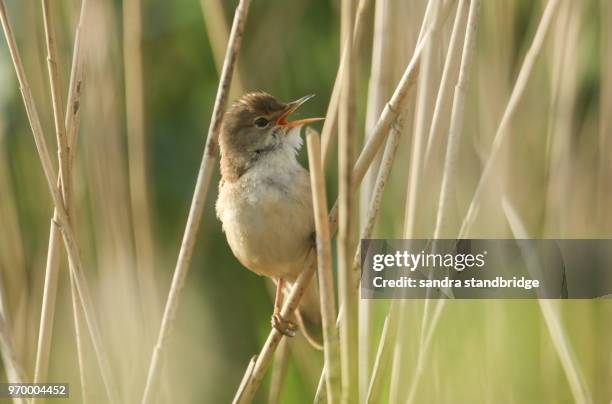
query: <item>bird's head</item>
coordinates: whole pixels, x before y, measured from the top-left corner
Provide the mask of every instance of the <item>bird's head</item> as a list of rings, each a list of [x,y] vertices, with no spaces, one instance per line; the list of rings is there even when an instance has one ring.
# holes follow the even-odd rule
[[[280,102],[270,95],[264,92],[252,92],[242,96],[226,111],[220,136],[221,155],[223,159],[232,161],[238,165],[244,165],[271,151],[276,149],[289,141],[288,136],[296,129],[305,124],[319,121],[324,118],[311,118],[289,121],[289,116],[294,112],[305,102],[314,96],[312,95],[305,96],[293,102],[285,103]]]

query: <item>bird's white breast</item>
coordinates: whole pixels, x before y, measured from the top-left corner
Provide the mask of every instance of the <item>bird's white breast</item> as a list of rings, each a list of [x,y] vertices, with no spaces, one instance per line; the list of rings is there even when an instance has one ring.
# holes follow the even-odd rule
[[[298,127],[292,131],[278,148],[263,155],[236,182],[223,182],[220,188],[216,208],[229,244],[233,252],[243,265],[259,274],[274,277],[285,277],[292,280],[298,275],[311,244],[311,239],[314,229],[311,195],[308,173],[296,159],[296,153],[301,144]]]

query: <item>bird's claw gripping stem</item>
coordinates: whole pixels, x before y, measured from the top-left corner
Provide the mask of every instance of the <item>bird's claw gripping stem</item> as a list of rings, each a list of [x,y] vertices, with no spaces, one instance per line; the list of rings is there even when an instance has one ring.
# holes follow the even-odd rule
[[[293,321],[287,320],[282,317],[280,313],[273,313],[271,321],[272,326],[282,334],[289,337],[295,337],[298,327]]]

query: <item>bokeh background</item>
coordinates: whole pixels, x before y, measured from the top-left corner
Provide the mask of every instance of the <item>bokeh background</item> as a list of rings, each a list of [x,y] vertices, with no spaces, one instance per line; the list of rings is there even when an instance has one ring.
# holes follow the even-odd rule
[[[85,77],[75,171],[76,220],[84,267],[123,400],[138,403],[183,232],[215,98],[227,32],[237,0],[142,1],[140,20],[136,1],[88,1]],[[612,234],[612,5],[606,0],[562,0],[512,123],[510,133],[471,237],[513,237],[500,202],[501,195],[511,200],[532,237],[571,238],[609,238]],[[269,331],[273,297],[270,283],[244,269],[231,253],[214,212],[218,172],[213,179],[193,259],[164,365],[159,402],[218,403],[231,401],[251,356],[258,352]],[[421,379],[416,402],[441,403],[572,403],[573,397],[537,301],[449,301],[440,320]],[[0,39],[0,271],[5,320],[26,380],[31,380],[34,368],[52,203],[41,169],[4,37]],[[231,98],[249,90],[264,90],[287,102],[312,92],[317,96],[300,110],[300,116],[325,116],[340,57],[340,1],[253,1],[251,5]],[[483,1],[474,62],[470,77],[454,199],[456,227],[467,209],[501,117],[547,0]],[[426,4],[426,0],[370,0],[358,59],[357,114],[359,145],[393,91],[414,50]],[[604,300],[565,302],[559,305],[563,336],[568,339],[593,403],[608,403],[612,397],[612,304]],[[107,402],[91,347],[86,337],[84,375],[89,382],[85,400],[80,381],[66,257],[62,260],[48,380],[71,383],[71,402]],[[7,0],[8,10],[49,146],[55,144],[40,2]],[[374,235],[383,238],[402,237],[413,128],[414,102],[405,117],[402,140]],[[290,342],[287,374],[280,399],[284,403],[311,403],[323,358],[299,337]],[[415,237],[432,237],[452,96],[445,101],[442,134],[423,168]],[[79,0],[52,1],[57,30],[62,88],[66,96]],[[411,301],[406,306],[407,349],[405,383],[413,376],[423,302]],[[433,56],[432,74],[438,86],[455,12],[454,5]],[[372,302],[370,358],[375,349],[389,301]],[[333,152],[327,170],[329,202],[337,196],[337,159]],[[267,403],[266,386],[256,399]]]

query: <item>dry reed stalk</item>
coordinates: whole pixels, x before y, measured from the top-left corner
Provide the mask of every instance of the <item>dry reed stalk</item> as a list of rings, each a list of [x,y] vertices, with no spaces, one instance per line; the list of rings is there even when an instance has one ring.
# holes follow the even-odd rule
[[[354,274],[351,270],[351,259],[354,247],[354,199],[352,189],[352,170],[356,138],[355,127],[356,98],[355,83],[356,76],[355,65],[356,61],[354,49],[352,43],[354,4],[354,0],[342,0],[341,33],[342,43],[346,43],[347,62],[344,72],[340,95],[338,117],[338,167],[339,177],[337,255],[338,253],[338,290],[339,302],[344,308],[344,314],[341,320],[339,330],[342,385],[342,403],[356,403],[358,399],[358,379],[359,369],[357,361],[358,355],[357,339],[358,335],[358,296],[351,286],[354,282]]]
[[[353,193],[363,179],[368,168],[386,137],[390,128],[397,118],[398,112],[409,101],[407,97],[413,88],[418,75],[423,42],[416,46],[414,54],[392,96],[385,106],[366,144],[362,150],[353,169]],[[263,379],[264,374],[271,361],[273,353],[283,336],[273,327],[260,353],[251,360],[234,399],[234,403],[240,403],[251,402]],[[311,250],[302,271],[290,293],[286,298],[281,312],[282,316],[290,315],[298,305],[304,290],[304,286],[307,285],[315,271],[313,250]],[[338,205],[337,201],[329,212],[330,234],[334,234],[337,229],[338,213]],[[428,31],[425,31],[424,38],[428,37]]]
[[[389,94],[393,87],[392,77],[393,53],[389,42],[392,37],[391,32],[391,8],[388,0],[383,0],[375,2],[371,69],[368,87],[367,108],[365,126],[365,134],[369,134],[379,115]],[[359,368],[363,371],[359,372],[359,397],[365,397],[367,393],[367,386],[372,362],[373,328],[374,302],[370,299],[359,299]],[[360,214],[360,222],[366,220],[367,212],[381,158],[382,156],[378,154],[365,176],[360,192],[359,210]]]
[[[584,379],[583,373],[573,350],[567,334],[563,328],[562,321],[560,317],[560,308],[557,300],[549,299],[538,299],[538,303],[546,324],[548,332],[551,338],[563,369],[575,402],[581,404],[590,404],[594,402]],[[530,239],[531,237],[517,211],[505,195],[502,198],[502,206],[508,222],[515,239]],[[538,263],[526,258],[530,254],[524,254],[523,247],[519,244],[528,267],[539,264]],[[530,272],[535,273],[544,273],[542,268],[532,267]]]
[[[409,404],[414,402],[421,377],[424,371],[425,361],[435,330],[435,325],[438,323],[442,313],[444,305],[442,304],[438,304],[434,307],[434,311],[431,318],[431,325],[425,333],[417,358],[417,362],[413,377],[410,382],[410,387],[408,391],[408,397],[405,403]],[[445,302],[445,300],[438,300],[438,302]],[[480,0],[472,0],[476,2]]]
[[[469,0],[459,0],[451,34],[450,42],[444,66],[439,89],[436,99],[433,114],[425,152],[425,162],[429,162],[432,146],[434,146],[442,131],[443,119],[447,112],[446,106],[448,102],[449,95],[455,74],[457,62],[461,50],[460,45],[463,41],[464,37],[464,32],[461,28],[466,17],[469,5]]]
[[[553,25],[551,35],[555,40],[552,45],[551,60],[552,73],[551,78],[551,97],[548,121],[546,151],[546,158],[548,178],[544,224],[546,233],[559,236],[568,232],[570,220],[563,213],[572,208],[569,201],[575,169],[573,148],[575,103],[579,89],[579,44],[583,10],[581,2],[562,2],[559,7],[558,15]]]
[[[51,220],[50,226],[48,252],[46,264],[44,286],[41,307],[41,313],[34,376],[34,383],[39,383],[47,378],[48,363],[51,345],[52,333],[55,310],[59,272],[59,255],[61,239],[60,230],[56,224],[57,216]]]
[[[289,361],[289,341],[284,338],[275,354],[273,370],[270,384],[270,388],[268,400],[268,404],[281,404],[281,399],[282,389],[287,373]]]
[[[442,181],[440,193],[436,225],[434,231],[434,240],[439,238],[448,227],[447,223],[449,214],[451,194],[456,181],[457,162],[463,124],[469,76],[474,54],[479,18],[480,0],[471,0],[470,3],[460,67],[454,94]],[[408,397],[409,403],[414,401],[416,393],[432,337],[446,300],[441,299],[436,302],[433,316],[429,325],[429,306],[425,304],[421,330],[420,347],[417,360],[417,366],[411,384]]]
[[[83,44],[83,39],[87,15],[87,0],[82,0],[80,14],[75,33],[72,64],[69,83],[66,119],[66,129],[68,144],[68,168],[70,175],[73,169],[76,149],[77,138],[80,121],[80,104],[84,81],[84,58],[85,48]],[[77,356],[79,363],[82,397],[84,403],[87,396],[85,373],[85,340],[82,336],[87,332],[84,328],[86,323],[83,310],[80,306],[75,279],[71,271],[70,278],[71,293],[77,345]],[[74,202],[72,197],[72,176],[68,176],[71,181],[66,182],[69,198],[69,209],[74,209]],[[54,230],[59,237],[58,228],[54,225]],[[60,240],[57,240],[55,248],[59,248]]]
[[[484,182],[489,178],[492,167],[496,157],[500,150],[502,142],[507,133],[509,122],[524,91],[529,77],[534,65],[537,56],[541,50],[546,33],[559,3],[558,0],[549,0],[546,8],[538,26],[536,33],[519,72],[519,74],[496,134],[491,151],[470,207],[459,232],[459,238],[465,238],[473,221],[482,192]],[[428,327],[427,335],[432,335],[438,323],[439,315],[434,315]],[[419,350],[419,358],[424,358],[429,348],[428,339],[425,339]],[[446,300],[441,299],[437,301],[434,313],[440,313],[445,305]],[[447,157],[448,159],[449,147],[452,147],[451,131],[449,131],[449,144],[447,147]],[[456,154],[456,151],[450,150],[450,153]]]
[[[421,56],[424,46],[432,32],[432,25],[425,19],[421,28],[421,32],[411,59],[400,80],[391,98],[384,108],[376,124],[371,130],[372,135],[367,137],[366,143],[355,165],[354,172],[354,178],[359,179],[353,183],[353,192],[364,177],[370,164],[373,160],[392,124],[400,113],[398,107],[402,104],[408,93],[413,87],[419,75]],[[447,0],[441,12],[441,18],[436,20],[435,24],[443,24],[450,13],[451,7],[455,0]]]
[[[367,218],[361,234],[362,239],[371,237],[373,228],[382,199],[383,191],[389,176],[403,129],[402,121],[398,117],[389,137],[376,181],[375,191],[371,201]],[[382,384],[385,379],[383,372],[379,369],[379,365],[388,363],[392,345],[390,341],[394,341],[398,324],[398,304],[394,303],[391,307],[387,316],[385,328],[377,352],[377,358],[372,371],[372,375],[369,380],[367,396],[367,402],[376,402],[382,390]],[[423,47],[424,39],[430,34],[426,27],[432,23],[428,21],[428,11],[426,10],[413,60],[420,61],[420,53]],[[441,19],[436,23],[443,24],[449,14],[451,2],[450,0],[444,7]],[[353,268],[356,272],[359,268],[359,250],[354,259]]]
[[[141,42],[142,38],[141,0],[125,0],[123,4],[123,49],[126,117],[127,133],[128,171],[131,216],[133,224],[132,228],[135,250],[135,256],[141,303],[142,307],[150,310],[142,310],[145,314],[146,335],[149,340],[153,338],[160,317],[157,287],[155,280],[153,259],[154,255],[154,245],[149,198],[146,152],[147,146],[144,104],[143,74]]]
[[[70,220],[74,217],[74,207],[72,201],[72,178],[71,171],[76,145],[76,135],[78,128],[79,105],[83,75],[83,51],[81,45],[81,34],[86,12],[86,0],[81,3],[81,10],[76,29],[67,105],[65,114],[58,103],[61,103],[61,91],[58,81],[56,54],[53,37],[54,33],[47,3],[43,3],[45,26],[50,28],[45,31],[52,36],[47,35],[47,44],[49,51],[49,74],[51,82],[54,107],[57,112],[54,118],[56,125],[62,122],[56,129],[56,136],[64,145],[57,144],[60,157],[60,165],[66,172],[60,172],[57,183],[63,192],[64,200],[67,206]],[[59,267],[59,260],[61,237],[60,228],[55,224],[58,220],[57,210],[54,210],[54,216],[51,222],[43,296],[34,377],[34,382],[44,382],[47,377],[48,362],[51,343]],[[78,293],[71,274],[71,287],[77,345],[77,350],[82,390],[84,400],[86,387],[83,353],[83,316],[79,301]]]
[[[327,198],[325,188],[325,179],[322,166],[321,153],[321,146],[319,136],[313,129],[308,128],[306,137],[307,141],[309,165],[315,222],[318,275],[324,343],[324,349],[325,365],[328,370],[326,374],[327,397],[329,403],[340,403],[342,382],[341,371],[340,352],[336,322],[337,315],[335,297],[331,240],[327,211]]]
[[[372,371],[366,399],[364,403],[377,403],[381,402],[383,393],[383,388],[386,381],[386,377],[388,368],[387,364],[393,359],[393,342],[396,338],[398,323],[398,308],[399,302],[395,299],[391,302],[391,306],[385,320],[378,347],[375,360]]]
[[[42,11],[47,53],[47,63],[49,78],[53,111],[53,115],[58,149],[59,173],[62,178],[68,174],[68,145],[65,124],[65,115],[61,91],[61,86],[58,65],[58,60],[55,36],[55,29],[53,19],[50,14],[51,12],[49,0],[42,0]],[[66,193],[63,199],[67,199]],[[62,191],[65,191],[62,185]]]
[[[505,139],[508,136],[510,123],[525,90],[536,60],[542,48],[547,33],[559,5],[559,0],[549,0],[547,4],[539,24],[532,42],[526,54],[510,97],[498,127],[484,168],[465,217],[463,220],[459,234],[459,238],[463,238],[467,237],[478,212],[483,195],[487,184],[492,177],[493,169],[497,160]]]
[[[90,391],[88,381],[86,375],[87,362],[86,352],[87,354],[87,345],[85,337],[86,331],[85,329],[86,321],[84,317],[84,312],[78,299],[78,290],[74,279],[71,274],[70,279],[70,287],[72,302],[72,308],[75,333],[75,337],[77,352],[77,357],[79,373],[79,378],[81,385],[81,391],[83,404],[87,403],[88,392]]]
[[[388,181],[403,131],[403,127],[400,115],[391,130],[385,149],[374,187],[374,192],[370,201],[367,217],[360,236],[361,239],[371,238],[373,231],[375,222],[379,212],[385,187]],[[382,391],[383,380],[381,365],[389,363],[391,351],[391,343],[388,341],[394,341],[397,329],[397,302],[394,300],[389,310],[381,336],[381,341],[378,348],[376,358],[371,371],[367,373],[368,379],[368,385],[365,398],[365,402],[377,402],[380,398],[380,394]],[[360,246],[353,259],[353,272],[359,275],[360,263],[360,255],[364,252],[360,251]],[[358,288],[359,282],[353,287]]]
[[[431,13],[433,21],[429,37],[425,45],[422,63],[422,73],[419,77],[417,96],[417,102],[415,112],[415,124],[411,152],[409,178],[409,182],[406,201],[406,219],[404,231],[404,237],[409,238],[414,235],[416,228],[416,217],[419,195],[418,190],[421,179],[421,174],[423,163],[423,155],[424,147],[428,130],[427,122],[430,115],[430,98],[434,85],[432,72],[434,63],[434,47],[439,43],[439,27],[436,21],[440,17],[442,0],[430,0],[428,4],[427,12]]]
[[[40,121],[17,47],[13,31],[9,21],[4,0],[0,0],[0,18],[20,87],[22,97],[33,135],[47,185],[51,194],[55,208],[58,214],[57,223],[61,230],[69,262],[69,266],[74,277],[81,305],[84,311],[86,321],[99,364],[104,384],[110,399],[116,398],[118,393],[108,361],[102,345],[91,297],[82,270],[78,247],[60,190],[55,185],[56,174],[51,162],[49,151],[45,140]]]
[[[455,66],[461,50],[460,44],[464,42],[465,31],[461,29],[463,22],[467,16],[470,3],[466,0],[460,0],[458,5],[454,23],[452,29],[450,42],[444,66],[439,89],[435,104],[425,152],[424,161],[426,165],[425,170],[427,171],[432,169],[431,163],[436,160],[430,157],[431,149],[439,135],[442,130],[442,122],[447,113],[446,104],[453,79],[456,75],[455,70],[458,70]],[[430,300],[426,299],[424,305],[424,311],[422,319],[420,342],[421,344],[423,340],[425,327],[428,317]],[[434,235],[434,239],[439,238],[439,235]]]
[[[227,46],[229,38],[229,28],[227,24],[221,0],[200,0],[201,7],[207,33],[212,50],[212,54],[219,73],[222,69]],[[230,99],[244,93],[244,87],[241,76],[239,67],[237,67],[233,75],[232,84],[230,91]]]
[[[429,26],[428,37],[423,36],[422,42],[424,47],[422,61],[422,73],[419,77],[415,110],[414,127],[414,133],[412,139],[405,210],[404,238],[410,238],[414,236],[416,228],[417,209],[421,198],[419,192],[423,162],[424,147],[428,130],[427,122],[430,115],[430,98],[435,86],[433,78],[434,50],[438,46],[441,15],[442,0],[429,0],[425,13],[421,30],[422,35],[425,26]],[[407,303],[403,301],[400,304],[400,310],[397,340],[390,380],[390,401],[399,402],[405,397],[407,385],[402,379],[407,372],[408,362],[405,357],[406,344],[400,342],[408,339],[409,328],[404,324],[407,308]]]
[[[449,222],[451,196],[452,190],[456,183],[458,155],[465,113],[465,108],[469,78],[475,47],[479,18],[480,0],[471,0],[469,10],[459,74],[455,87],[446,151],[438,208],[438,212],[434,232],[434,239],[438,239],[449,230]]]
[[[345,68],[348,58],[347,45],[345,42],[342,47],[342,52],[332,92],[326,113],[326,119],[323,125],[321,134],[322,152],[322,161],[324,170],[329,157],[334,138],[333,134],[337,131],[337,118],[341,87],[343,80]],[[363,41],[365,21],[366,15],[372,0],[360,0],[356,11],[355,20],[353,31],[353,40],[352,47],[359,50]]]
[[[475,45],[476,35],[478,27],[478,18],[480,6],[480,0],[470,0],[469,11],[464,38],[464,42],[458,78],[455,87],[449,127],[442,179],[438,202],[438,207],[434,232],[434,249],[436,249],[435,241],[445,235],[450,236],[451,232],[449,222],[451,194],[456,181],[457,163],[463,123],[468,81]],[[425,301],[421,330],[420,345],[423,344],[429,316],[429,299]],[[453,35],[457,38],[455,29],[462,18],[463,4],[459,4]],[[450,59],[454,56],[449,49],[446,65],[450,64]],[[436,135],[432,130],[430,136]]]
[[[388,181],[397,152],[403,130],[403,127],[400,115],[393,126],[386,144],[384,152],[374,186],[368,209],[360,235],[360,239],[368,239],[372,237],[376,220],[382,203],[382,199],[386,185]],[[358,288],[360,283],[360,254],[361,256],[360,246],[358,246],[353,258],[351,269],[354,275],[352,288]]]
[[[185,230],[170,289],[166,303],[157,341],[153,351],[142,400],[143,403],[151,402],[155,383],[159,369],[161,356],[171,329],[178,308],[179,300],[186,278],[203,212],[209,185],[217,160],[218,138],[231,84],[233,74],[241,43],[249,7],[250,0],[241,0],[236,9],[218,89],[204,152],[199,171]]]

